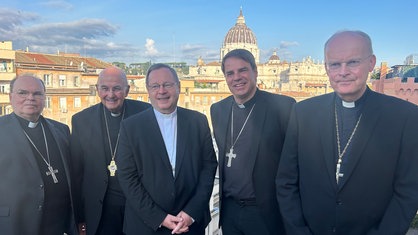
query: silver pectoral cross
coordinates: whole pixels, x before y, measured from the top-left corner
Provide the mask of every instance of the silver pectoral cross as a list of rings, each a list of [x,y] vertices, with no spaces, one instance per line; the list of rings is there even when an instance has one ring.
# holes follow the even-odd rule
[[[58,180],[56,176],[56,173],[58,173],[58,170],[57,169],[53,169],[53,167],[52,166],[48,166],[48,170],[50,170],[46,172],[47,177],[48,176],[51,175],[53,179],[54,183],[58,183]]]
[[[342,174],[341,172],[340,174],[341,164],[339,161],[336,166],[336,181],[338,185],[339,182],[339,178],[344,176],[343,172]]]
[[[233,153],[233,149],[231,146],[229,153],[226,154],[227,159],[228,157],[227,167],[231,167],[233,157],[234,158],[236,158],[236,154]]]

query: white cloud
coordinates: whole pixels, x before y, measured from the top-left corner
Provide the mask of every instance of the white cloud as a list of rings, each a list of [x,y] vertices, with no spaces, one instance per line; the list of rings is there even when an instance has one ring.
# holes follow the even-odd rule
[[[145,47],[146,51],[145,49],[145,55],[152,57],[157,56],[159,53],[157,49],[155,47],[155,41],[153,39],[147,38],[146,40]]]

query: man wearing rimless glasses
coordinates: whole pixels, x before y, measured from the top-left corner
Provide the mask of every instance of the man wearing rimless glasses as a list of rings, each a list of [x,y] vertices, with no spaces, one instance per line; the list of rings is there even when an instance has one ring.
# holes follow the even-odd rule
[[[31,234],[37,235],[70,233],[75,231],[75,224],[69,223],[74,220],[71,206],[73,201],[70,191],[69,156],[69,142],[70,132],[67,125],[45,118],[41,114],[45,104],[45,87],[42,80],[32,75],[26,74],[15,77],[10,84],[10,99],[13,109],[13,113],[0,118],[0,233],[12,235]]]
[[[180,92],[180,82],[175,70],[167,65],[163,64],[153,64],[147,72],[146,81],[148,93],[153,108],[128,118],[121,123],[121,138],[116,160],[119,170],[118,178],[122,189],[127,198],[124,228],[125,235],[180,234],[201,235],[205,234],[205,228],[211,219],[209,208],[209,200],[212,192],[217,163],[207,118],[201,113],[183,108],[177,106]]]
[[[374,68],[376,61],[370,38],[366,33],[359,31],[342,31],[334,34],[326,43],[324,49],[327,73],[332,87],[335,92],[306,100],[295,105],[291,116],[276,180],[278,198],[287,234],[344,235],[379,235],[383,234],[394,235],[402,235],[406,233],[418,207],[418,107],[411,103],[389,96],[377,93],[369,89],[366,84],[369,74]]]

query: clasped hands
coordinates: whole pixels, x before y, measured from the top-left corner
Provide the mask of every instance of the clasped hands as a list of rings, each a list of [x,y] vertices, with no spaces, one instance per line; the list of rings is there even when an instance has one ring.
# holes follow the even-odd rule
[[[172,230],[171,234],[179,234],[184,233],[189,231],[189,226],[193,223],[193,219],[188,214],[183,211],[182,211],[176,216],[168,214],[165,218],[162,224],[162,226],[163,226],[171,230]]]

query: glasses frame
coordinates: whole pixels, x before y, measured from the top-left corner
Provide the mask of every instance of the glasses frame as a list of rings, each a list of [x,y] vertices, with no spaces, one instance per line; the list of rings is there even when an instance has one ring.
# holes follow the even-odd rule
[[[148,89],[152,91],[156,91],[160,90],[161,87],[166,90],[169,90],[174,88],[177,84],[177,82],[166,82],[162,84],[155,83],[148,85],[147,84]]]
[[[372,54],[365,57],[356,59],[351,59],[347,61],[341,62],[337,62],[325,63],[326,67],[329,71],[334,72],[340,70],[343,66],[345,63],[345,67],[350,69],[354,69],[359,67],[363,62],[372,56]]]
[[[27,99],[29,96],[30,95],[34,98],[32,99],[40,100],[45,98],[45,92],[39,91],[31,92],[26,90],[22,90],[20,89],[12,93],[16,94],[19,97],[23,99]]]

